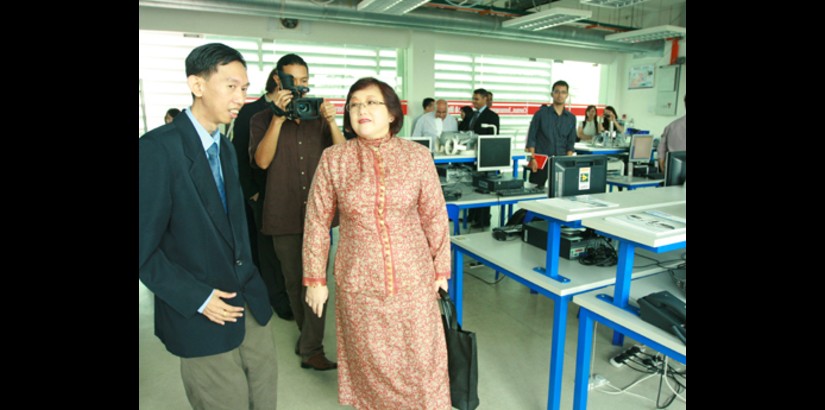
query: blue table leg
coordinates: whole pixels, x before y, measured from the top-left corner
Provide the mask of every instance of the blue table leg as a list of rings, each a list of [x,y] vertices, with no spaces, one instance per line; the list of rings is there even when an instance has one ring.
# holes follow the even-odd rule
[[[455,266],[452,277],[454,279],[453,283],[449,286],[448,292],[451,298],[454,302],[456,306],[456,310],[457,320],[460,326],[463,322],[463,260],[464,254],[460,251],[456,251],[454,260]]]
[[[560,236],[561,222],[552,218],[548,218],[548,235],[547,242],[546,263],[544,268],[540,267],[534,268],[534,271],[544,274],[555,280],[564,283],[568,283],[570,280],[558,274],[558,270],[560,246]]]
[[[615,287],[613,302],[616,306],[626,310],[629,302],[629,294],[632,276],[633,264],[634,259],[635,245],[631,242],[623,240],[619,242],[617,273],[617,277]],[[613,342],[614,345],[623,345],[623,336],[619,331],[614,331]]]
[[[463,209],[463,226],[465,230],[468,229],[468,209],[464,208],[466,209]]]
[[[589,374],[591,363],[591,353],[593,344],[594,330],[593,320],[589,310],[582,308],[580,311],[577,348],[573,410],[586,410],[587,406],[589,378]]]
[[[459,218],[460,210],[457,205],[451,204],[447,204],[446,209],[447,207],[448,218],[453,220],[454,226],[454,230],[453,235],[460,235],[460,223]]]
[[[563,297],[553,296],[554,306],[552,337],[551,349],[548,400],[547,409],[554,410],[558,410],[560,406],[561,389],[563,373],[564,351],[566,336],[566,323],[568,304],[571,298],[570,296]]]

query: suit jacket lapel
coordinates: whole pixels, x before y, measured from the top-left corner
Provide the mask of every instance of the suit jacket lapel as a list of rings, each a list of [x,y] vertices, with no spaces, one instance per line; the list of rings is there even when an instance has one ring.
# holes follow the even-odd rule
[[[190,161],[191,165],[189,169],[190,176],[197,190],[203,205],[215,226],[229,246],[234,247],[234,243],[227,215],[222,205],[212,173],[198,134],[185,113],[180,120],[176,119],[175,124],[181,132],[182,136],[184,153]],[[225,151],[222,146],[221,152]]]

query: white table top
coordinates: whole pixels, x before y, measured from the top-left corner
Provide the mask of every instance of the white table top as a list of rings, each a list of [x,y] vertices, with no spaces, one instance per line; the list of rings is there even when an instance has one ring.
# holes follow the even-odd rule
[[[650,179],[642,177],[620,176],[608,176],[605,180],[609,183],[618,183],[623,184],[629,186],[633,186],[647,184],[657,183],[661,183],[665,179]]]
[[[557,204],[564,199],[558,198],[551,198],[542,200],[525,202],[519,206],[540,215],[544,215],[562,221],[574,221],[591,218],[631,212],[686,203],[686,190],[681,186],[673,186],[653,189],[631,190],[590,195],[591,197],[618,204],[618,207],[596,208],[586,210],[572,211]]]
[[[504,197],[500,197],[494,193],[485,194],[476,192],[474,187],[470,184],[466,183],[457,183],[445,185],[449,188],[460,190],[462,194],[461,198],[451,201],[447,201],[447,204],[453,204],[459,206],[470,205],[484,203],[494,203],[493,206],[497,206],[500,201],[504,205],[524,201],[539,200],[547,198],[547,193],[542,193]]]
[[[629,240],[636,243],[652,247],[658,247],[686,241],[686,230],[681,230],[671,233],[670,232],[658,235],[652,232],[607,220],[608,216],[602,216],[582,220],[582,225],[616,237]],[[658,207],[651,209],[664,212],[673,216],[686,219],[686,203],[667,207]],[[614,214],[610,216],[617,216],[637,212],[624,212],[620,214]]]
[[[629,146],[619,146],[615,147],[611,146],[605,146],[599,147],[591,145],[587,143],[583,143],[579,142],[574,144],[574,150],[584,151],[591,152],[597,154],[600,152],[609,151],[629,151]]]
[[[444,159],[449,160],[466,160],[471,159],[475,161],[477,157],[476,155],[448,155],[441,153],[439,154],[434,155],[434,159],[436,160],[440,160]]]
[[[670,349],[686,356],[686,345],[676,336],[647,322],[643,321],[640,317],[603,300],[597,299],[598,294],[614,295],[614,286],[604,288],[574,296],[573,302],[616,323],[642,335]],[[681,300],[686,301],[686,296],[673,282],[668,272],[661,273],[633,281],[630,298],[631,304],[638,307],[637,299],[658,291],[667,290]]]
[[[516,275],[525,279],[554,294],[564,296],[614,284],[616,279],[616,267],[585,266],[574,260],[559,258],[559,274],[570,279],[569,283],[562,283],[532,269],[538,266],[544,266],[546,261],[546,251],[518,240],[498,241],[493,238],[490,231],[470,234],[454,236],[450,238],[453,244],[478,255]],[[636,253],[661,261],[679,259],[682,250],[658,254],[654,254],[638,248]],[[634,270],[632,277],[637,278],[659,272],[663,269],[655,265]],[[635,265],[640,266],[650,265],[652,261],[642,258],[636,258]],[[677,266],[681,261],[671,263]]]

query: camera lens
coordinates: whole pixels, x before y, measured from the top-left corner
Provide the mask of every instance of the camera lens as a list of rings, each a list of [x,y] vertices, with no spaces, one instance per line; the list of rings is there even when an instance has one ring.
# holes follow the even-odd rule
[[[306,113],[311,112],[311,104],[305,101],[300,101],[296,103],[296,112],[301,113]]]

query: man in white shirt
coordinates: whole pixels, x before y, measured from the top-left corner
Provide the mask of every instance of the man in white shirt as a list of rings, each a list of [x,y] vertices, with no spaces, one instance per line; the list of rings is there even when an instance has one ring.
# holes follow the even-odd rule
[[[439,137],[442,132],[458,132],[458,124],[455,118],[447,114],[447,102],[441,98],[435,103],[436,108],[434,112],[424,114],[416,124],[412,134],[413,137]]]

